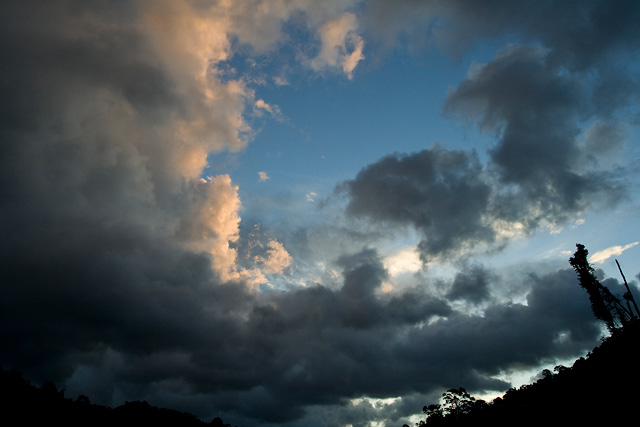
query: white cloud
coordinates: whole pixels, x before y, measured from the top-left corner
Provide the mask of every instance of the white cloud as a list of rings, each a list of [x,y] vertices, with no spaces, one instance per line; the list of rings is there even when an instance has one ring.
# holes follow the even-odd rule
[[[279,106],[266,103],[263,99],[258,99],[254,104],[254,113],[260,116],[264,112],[266,112],[274,118],[279,121],[284,121],[284,116],[280,110]]]
[[[422,268],[422,263],[420,259],[418,251],[412,246],[406,246],[393,254],[385,258],[383,262],[386,268],[391,276],[396,276],[403,273],[414,273],[418,271]]]
[[[356,32],[358,27],[356,16],[351,13],[345,13],[339,18],[325,23],[318,31],[321,41],[321,49],[318,55],[310,61],[311,68],[318,71],[328,68],[341,68],[350,80],[357,65],[364,57],[363,53],[364,41]]]
[[[623,252],[639,244],[640,242],[634,242],[623,246],[618,245],[610,247],[600,251],[596,252],[590,256],[590,263],[602,263],[608,259],[613,256],[619,255]]]
[[[273,79],[274,83],[278,86],[288,86],[289,84],[289,82],[287,78],[283,76],[277,76],[273,77]]]
[[[267,173],[263,171],[258,171],[259,179],[262,183],[262,181],[266,181],[270,179],[270,178],[267,174]]]

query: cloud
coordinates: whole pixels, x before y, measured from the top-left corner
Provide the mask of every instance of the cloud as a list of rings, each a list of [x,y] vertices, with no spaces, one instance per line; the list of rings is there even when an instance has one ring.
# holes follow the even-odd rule
[[[144,400],[193,412],[206,419],[231,416],[234,424],[303,423],[306,417],[321,419],[327,409],[356,420],[350,401],[364,397],[424,396],[458,384],[471,389],[504,389],[509,385],[495,376],[507,369],[578,353],[595,345],[601,331],[571,270],[536,276],[523,271],[516,281],[529,289],[527,304],[498,305],[491,298],[496,287],[513,282],[479,266],[461,271],[442,293],[427,276],[391,292],[381,292],[390,275],[416,267],[385,259],[364,244],[387,231],[380,224],[415,227],[420,237],[419,251],[424,259],[452,256],[481,244],[499,244],[499,220],[508,227],[530,218],[562,218],[553,205],[574,213],[591,206],[587,196],[601,193],[586,191],[590,178],[570,156],[584,157],[573,127],[592,98],[605,99],[617,108],[631,99],[622,95],[633,81],[612,85],[619,73],[605,74],[598,91],[586,91],[556,65],[562,46],[547,46],[550,51],[524,46],[508,49],[450,93],[451,112],[464,115],[501,134],[488,165],[482,165],[476,153],[435,147],[415,153],[390,155],[369,166],[341,187],[349,195],[348,214],[374,222],[371,235],[339,224],[289,231],[300,240],[242,235],[240,190],[227,173],[204,178],[209,155],[246,149],[254,133],[245,117],[254,108],[273,115],[277,106],[254,96],[249,81],[225,72],[223,65],[239,51],[269,53],[285,39],[284,23],[318,35],[321,45],[317,56],[305,64],[318,72],[335,68],[351,78],[363,57],[365,29],[371,28],[349,11],[356,2],[287,2],[74,2],[11,2],[0,17],[0,97],[0,213],[2,217],[0,327],[2,364],[20,369],[36,383],[52,379],[71,396],[81,393],[102,404],[120,404],[127,400]],[[257,291],[268,275],[288,275],[296,265],[291,254],[324,252],[325,270],[303,278],[288,291]],[[626,47],[631,17],[600,41],[588,52],[577,52],[570,63],[585,66],[605,55],[607,46]],[[510,81],[524,100],[498,93],[497,80]],[[563,151],[546,166],[537,155],[537,148],[555,154],[548,139]],[[403,402],[389,403],[398,419],[419,407]],[[457,311],[460,301],[483,306],[483,315]],[[592,146],[601,135],[616,133],[596,124],[586,142]],[[450,13],[464,23],[475,6],[469,4]],[[373,406],[363,400],[352,406],[374,418]],[[514,154],[521,148],[532,156],[530,166]],[[525,129],[534,130],[541,146],[526,138]],[[536,128],[557,124],[559,136]],[[496,182],[507,183],[514,193],[503,192]]]
[[[593,157],[597,157],[598,161],[603,162],[609,161],[613,165],[616,160],[620,150],[624,145],[626,138],[627,131],[626,127],[623,123],[619,122],[606,121],[602,119],[598,119],[584,132],[585,148]]]
[[[240,220],[239,211],[241,207],[241,203],[237,193],[238,187],[232,185],[229,175],[222,175],[210,179],[193,183],[190,189],[188,211],[181,214],[181,221],[176,233],[177,238],[189,249],[195,252],[204,252],[211,255],[213,269],[220,274],[221,279],[226,281],[238,277],[236,261],[237,255],[236,250],[230,247],[230,243],[235,243],[239,237],[239,226]]]
[[[477,388],[503,387],[507,384],[482,376],[519,362],[531,365],[550,354],[568,354],[590,343],[599,332],[587,303],[583,306],[574,304],[575,299],[588,298],[575,283],[574,272],[566,270],[546,276],[528,277],[527,282],[532,288],[527,305],[492,306],[482,318],[455,312],[444,302],[431,296],[423,288],[407,289],[403,294],[381,297],[376,294],[387,274],[374,250],[364,250],[358,253],[341,257],[339,263],[342,267],[342,287],[333,291],[321,285],[274,295],[268,303],[254,311],[250,320],[255,335],[248,338],[266,347],[261,372],[271,378],[260,391],[235,393],[237,401],[245,400],[248,408],[261,403],[272,417],[287,415],[270,407],[282,401],[291,401],[294,393],[301,405],[323,404],[340,404],[335,391],[340,389],[340,396],[397,396],[413,390],[427,391],[456,379]],[[447,371],[441,360],[454,360],[453,366],[468,366],[468,370]],[[557,342],[550,338],[565,330],[571,330],[567,342]],[[439,319],[422,328],[416,325],[431,318]],[[397,328],[406,329],[406,335],[396,334]],[[529,330],[527,334],[517,333],[523,328]],[[279,418],[272,418],[273,422],[284,422]],[[373,371],[378,372],[376,376],[366,375]],[[547,303],[552,295],[555,303]]]
[[[274,240],[271,240],[268,244],[268,249],[266,253],[267,257],[255,256],[255,260],[257,264],[261,264],[264,272],[268,274],[280,274],[291,265],[292,258],[281,243]]]
[[[420,261],[418,252],[412,246],[407,246],[389,256],[384,259],[384,263],[391,276],[396,276],[405,273],[416,273],[421,269],[422,265]]]
[[[254,113],[261,115],[263,111],[269,113],[272,117],[281,122],[285,120],[285,116],[282,113],[280,109],[277,105],[271,105],[267,103],[262,99],[258,99],[254,104]]]
[[[497,134],[497,145],[490,151],[492,167],[497,173],[500,184],[517,186],[515,191],[505,192],[501,216],[510,220],[521,218],[527,229],[537,228],[545,222],[552,225],[568,221],[574,215],[594,205],[594,199],[611,204],[622,194],[618,183],[606,176],[612,176],[578,143],[579,121],[589,110],[588,94],[591,87],[582,85],[552,64],[546,51],[536,46],[512,46],[499,53],[494,60],[483,66],[476,66],[473,74],[449,94],[445,110],[477,121],[480,128]]]
[[[456,150],[452,152],[436,145],[431,149],[407,155],[389,155],[361,170],[355,178],[340,185],[337,190],[350,196],[346,210],[349,215],[367,218],[375,222],[415,227],[422,237],[419,245],[422,261],[463,250],[476,241],[483,242],[492,242],[496,234],[485,217],[490,201],[491,187],[483,177],[483,171],[476,154]]]
[[[512,2],[505,5],[498,1],[480,5],[464,0],[421,2],[406,0],[397,1],[390,4],[382,0],[376,0],[366,4],[367,28],[372,35],[385,40],[392,45],[406,40],[410,43],[422,42],[422,46],[434,45],[457,56],[481,40],[497,39],[506,34],[517,34],[526,42],[533,40],[539,41],[552,50],[553,61],[569,65],[572,69],[585,69],[599,62],[609,60],[626,51],[638,49],[634,42],[640,34],[635,23],[640,14],[640,7],[631,0],[624,0],[612,7],[606,0],[598,0],[587,2],[572,0],[560,3],[546,2],[533,4],[525,2]]]
[[[278,86],[287,86],[290,84],[286,77],[282,76],[275,76],[273,79],[275,84]]]
[[[496,136],[496,144],[489,152],[489,161],[483,165],[474,151],[446,150],[438,146],[417,153],[389,155],[362,169],[355,178],[338,186],[337,191],[348,195],[346,214],[389,226],[412,226],[420,233],[421,239],[418,245],[423,261],[466,254],[467,250],[480,244],[498,249],[509,239],[533,233],[540,229],[556,230],[563,225],[574,221],[587,209],[616,204],[625,192],[614,170],[607,170],[607,163],[594,158],[587,147],[579,143],[579,121],[589,109],[589,89],[550,63],[547,50],[536,46],[514,45],[499,52],[493,60],[484,65],[474,65],[466,80],[450,91],[445,104],[445,113],[477,122],[480,129]]]
[[[475,303],[481,302],[489,297],[489,285],[494,279],[489,271],[479,266],[475,266],[466,271],[461,271],[457,273],[450,289],[447,294],[447,297],[453,300],[466,300]]]
[[[588,307],[588,298],[576,284],[574,272],[566,270],[543,276],[522,276],[531,288],[527,305],[490,305],[482,317],[453,311],[445,302],[429,295],[424,288],[409,289],[404,294],[381,298],[375,295],[386,274],[375,252],[365,251],[341,258],[343,287],[334,291],[318,286],[277,295],[266,305],[255,311],[251,317],[253,337],[265,350],[261,371],[271,379],[259,391],[234,393],[234,401],[244,401],[248,408],[262,406],[272,422],[284,423],[287,412],[274,410],[280,401],[299,402],[299,409],[319,404],[343,406],[347,403],[336,396],[353,398],[363,396],[393,397],[419,391],[426,393],[455,382],[475,390],[503,389],[509,385],[490,376],[517,366],[534,366],[544,358],[569,356],[593,345],[600,331]],[[296,417],[305,414],[294,411],[287,416]],[[566,340],[555,340],[562,333]],[[586,304],[574,304],[583,298]]]
[[[364,42],[361,36],[357,35],[357,19],[355,14],[351,13],[345,13],[339,18],[328,22],[321,27],[318,32],[321,42],[321,49],[317,56],[310,61],[311,68],[318,71],[328,68],[341,68],[343,72],[347,75],[350,80],[353,76],[353,72],[358,64],[364,57],[363,52]]]
[[[269,180],[270,178],[267,174],[267,173],[263,171],[259,171],[258,173],[259,177],[259,181],[263,182]]]
[[[595,263],[602,263],[613,256],[620,255],[625,251],[639,244],[640,242],[635,242],[622,246],[619,245],[610,247],[596,252],[590,256],[590,262]]]
[[[2,270],[3,291],[16,291],[2,308],[7,317],[1,333],[8,346],[2,358],[35,375],[60,381],[68,377],[81,384],[83,373],[114,369],[105,377],[115,379],[131,366],[131,385],[141,383],[166,369],[158,364],[144,368],[144,354],[166,355],[166,363],[179,372],[184,366],[184,355],[191,345],[217,346],[214,332],[207,339],[197,331],[198,325],[233,330],[229,319],[244,310],[249,297],[248,270],[238,267],[236,248],[241,206],[237,188],[227,174],[201,179],[209,155],[224,150],[239,151],[249,142],[251,131],[243,116],[251,92],[241,80],[223,79],[216,65],[230,56],[229,22],[210,8],[200,9],[190,2],[92,3],[61,2],[47,3],[26,1],[10,5],[3,16],[0,36],[2,63],[13,65],[3,71],[0,94],[11,108],[1,110],[0,152],[3,234],[2,250],[12,268]],[[25,337],[44,342],[37,352],[30,352]],[[39,295],[37,304],[28,295]]]

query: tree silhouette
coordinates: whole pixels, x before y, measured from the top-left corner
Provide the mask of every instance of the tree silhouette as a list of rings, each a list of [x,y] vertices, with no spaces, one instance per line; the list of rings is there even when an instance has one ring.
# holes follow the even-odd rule
[[[55,384],[49,381],[38,387],[32,385],[16,370],[6,371],[0,364],[0,425],[32,425],[37,426],[61,424],[67,427],[110,427],[120,425],[156,425],[182,427],[214,426],[221,427],[233,427],[218,417],[207,423],[188,413],[170,409],[153,406],[146,402],[127,402],[123,405],[114,408],[93,404],[86,395],[79,395],[75,401],[64,397],[64,390],[58,390]]]
[[[459,387],[461,388],[454,388],[450,389],[445,393],[443,394],[444,406],[444,410],[446,414],[455,417],[461,416],[470,412],[474,406],[476,399],[467,392],[465,388]]]
[[[443,405],[433,404],[423,407],[423,413],[426,414],[426,420],[422,420],[415,424],[419,427],[437,425],[443,423],[445,419],[450,423],[453,420],[458,419],[470,413],[475,410],[478,411],[488,404],[483,400],[477,400],[468,393],[464,387],[448,389],[442,396]],[[403,427],[409,427],[405,424]]]
[[[626,278],[619,263],[617,259],[615,261],[621,275],[623,279],[624,284],[627,290],[627,292],[622,297],[627,301],[627,305],[630,313],[632,312],[630,304],[632,302],[636,312],[636,316],[633,317],[637,318],[640,314],[640,310],[639,310],[632,293],[626,280]]]
[[[577,249],[573,257],[569,258],[569,262],[578,274],[580,284],[588,293],[594,315],[599,319],[604,321],[609,331],[612,332],[616,330],[618,323],[622,326],[627,325],[630,320],[634,318],[633,314],[622,305],[619,299],[612,294],[609,290],[599,282],[595,276],[593,267],[587,262],[588,250],[581,244],[576,244]]]

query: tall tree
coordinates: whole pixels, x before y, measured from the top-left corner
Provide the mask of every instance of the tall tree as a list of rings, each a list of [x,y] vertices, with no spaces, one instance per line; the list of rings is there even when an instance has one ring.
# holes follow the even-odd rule
[[[582,244],[576,244],[577,249],[573,257],[569,258],[569,262],[578,274],[580,284],[588,293],[594,315],[598,318],[604,321],[609,331],[612,332],[616,329],[616,321],[622,326],[625,326],[633,317],[632,313],[621,304],[618,298],[613,295],[609,290],[599,282],[595,276],[593,266],[592,268],[587,259],[588,251]]]
[[[614,320],[611,312],[607,309],[598,285],[600,285],[594,274],[594,270],[587,261],[588,251],[583,244],[576,244],[577,249],[573,257],[569,258],[569,262],[578,275],[580,284],[588,293],[592,309],[596,318],[603,320],[611,332],[615,328]]]

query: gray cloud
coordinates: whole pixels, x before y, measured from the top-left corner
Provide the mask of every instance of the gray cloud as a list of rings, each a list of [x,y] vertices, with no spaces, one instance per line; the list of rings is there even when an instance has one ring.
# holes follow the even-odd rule
[[[491,187],[484,181],[482,168],[475,153],[466,153],[462,151],[450,151],[437,146],[431,149],[408,155],[390,155],[360,171],[356,178],[342,184],[339,190],[348,193],[347,214],[385,223],[414,226],[423,236],[419,244],[423,260],[457,251],[468,245],[470,241],[492,241],[494,232],[484,221],[483,215],[488,209]]]
[[[564,63],[576,69],[585,69],[604,59],[609,59],[630,49],[637,49],[636,41],[640,35],[640,31],[635,23],[640,16],[640,9],[634,0],[622,0],[612,3],[605,0],[579,1],[572,0],[559,3],[551,0],[538,2],[516,1],[505,3],[498,0],[479,3],[469,0],[444,1],[440,0],[424,1],[406,0],[389,3],[382,0],[367,3],[368,31],[390,43],[395,43],[398,39],[411,41],[422,40],[424,44],[431,44],[457,54],[484,40],[496,39],[508,34],[517,35],[525,41],[539,41],[552,50],[553,61]]]
[[[450,289],[447,293],[447,297],[453,300],[466,300],[470,302],[477,303],[481,302],[490,296],[489,289],[489,284],[494,278],[491,272],[480,266],[472,266],[467,270],[459,271],[456,275]]]
[[[412,357],[420,358],[424,356],[426,365],[448,359],[456,360],[456,364],[471,367],[476,371],[496,374],[498,367],[507,368],[513,363],[522,363],[534,366],[536,360],[553,355],[557,357],[568,356],[582,346],[589,346],[590,337],[597,333],[597,326],[592,322],[589,307],[584,305],[584,297],[574,285],[573,275],[567,269],[542,276],[525,276],[528,284],[532,287],[527,299],[527,305],[497,305],[489,307],[482,318],[469,315],[458,314],[438,321],[426,328],[414,330],[409,342],[415,343],[415,348],[411,349]],[[566,330],[570,335],[566,342],[553,339]],[[438,356],[432,358],[433,345]],[[502,348],[501,352],[494,352],[495,348]]]
[[[604,127],[597,120],[587,133],[587,145],[579,140],[581,121],[592,117],[592,87],[578,82],[574,76],[549,63],[548,51],[540,47],[515,45],[503,50],[489,64],[473,66],[468,78],[450,92],[444,107],[446,113],[477,122],[481,129],[496,136],[496,145],[489,150],[489,161],[486,166],[481,164],[475,152],[450,151],[437,147],[417,153],[390,155],[362,169],[355,178],[337,187],[348,196],[347,214],[382,224],[413,226],[422,236],[418,246],[424,262],[434,257],[460,255],[467,248],[483,244],[500,247],[504,242],[500,234],[504,232],[533,233],[541,227],[561,226],[586,210],[616,203],[624,193],[624,185],[613,170],[606,170],[613,165],[605,158],[600,159],[591,152],[596,139],[601,140],[604,132],[620,141],[621,135],[612,133],[620,127]]]
[[[497,145],[490,151],[492,163],[502,184],[518,186],[515,194],[511,191],[501,203],[503,211],[500,215],[512,216],[503,207],[516,208],[514,219],[518,217],[530,222],[529,227],[537,227],[539,220],[562,221],[588,207],[593,194],[616,194],[618,190],[613,182],[608,182],[598,168],[586,167],[587,154],[577,139],[579,133],[578,122],[586,114],[585,86],[581,86],[558,70],[548,65],[546,54],[538,47],[518,46],[503,51],[492,62],[475,70],[472,76],[450,93],[446,106],[447,112],[456,112],[478,120],[482,128],[499,133]],[[506,199],[516,199],[522,204],[521,209]],[[526,211],[538,211],[540,216],[527,214]]]
[[[609,156],[614,157],[612,154],[617,152],[623,146],[625,139],[627,130],[623,124],[619,122],[611,122],[603,120],[598,120],[589,127],[585,133],[585,142],[587,151],[600,158]]]
[[[230,411],[242,408],[242,413],[276,423],[283,423],[308,414],[304,408],[320,405],[343,405],[348,399],[362,396],[391,397],[408,394],[434,392],[455,383],[474,390],[506,389],[508,384],[490,377],[510,367],[534,366],[542,360],[573,355],[592,347],[600,331],[572,271],[564,270],[543,276],[523,275],[530,290],[527,305],[490,305],[482,317],[452,311],[446,302],[429,297],[426,288],[412,288],[404,296],[387,298],[373,295],[385,273],[374,251],[365,251],[343,258],[343,288],[334,290],[319,286],[274,295],[254,309],[247,324],[246,343],[250,343],[253,356],[245,361],[260,360],[260,369],[244,371],[258,387],[215,394],[213,399]],[[281,407],[284,401],[289,402],[287,409]],[[404,310],[410,313],[397,315]]]

